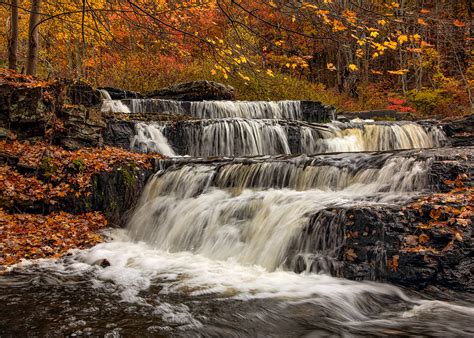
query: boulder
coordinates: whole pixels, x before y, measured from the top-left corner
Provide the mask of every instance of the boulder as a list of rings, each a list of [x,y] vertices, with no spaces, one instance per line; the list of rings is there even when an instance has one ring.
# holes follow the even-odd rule
[[[95,89],[90,85],[84,82],[80,81],[73,81],[65,80],[66,87],[67,103],[74,105],[82,105],[86,107],[92,107],[100,105],[102,101],[101,95],[99,91]]]
[[[129,150],[130,148],[131,141],[135,134],[135,122],[122,120],[110,119],[107,122],[107,126],[105,130],[103,135],[105,144],[116,147],[120,147]]]
[[[212,81],[200,80],[197,81],[182,83],[154,91],[147,95],[148,98],[167,99],[182,101],[193,101],[216,100],[235,100],[235,91],[233,87]]]

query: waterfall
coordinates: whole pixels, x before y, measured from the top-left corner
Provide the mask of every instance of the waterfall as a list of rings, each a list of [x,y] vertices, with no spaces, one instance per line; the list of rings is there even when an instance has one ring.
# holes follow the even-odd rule
[[[164,127],[157,125],[150,125],[143,123],[137,123],[135,126],[135,131],[136,133],[131,142],[130,148],[133,150],[143,152],[155,152],[167,156],[176,156],[174,151],[169,144],[167,139],[162,132]]]
[[[128,99],[122,101],[128,106],[132,113],[162,113],[183,114],[185,113],[181,102],[172,100],[152,99]]]
[[[107,90],[103,89],[100,89],[99,91],[101,95],[102,99],[101,111],[103,112],[110,113],[130,113],[130,109],[119,100],[113,100]]]
[[[199,127],[195,129],[195,125],[187,125],[183,131],[183,136],[187,144],[187,155],[194,156],[250,156],[264,154],[291,154],[287,136],[284,126],[273,120],[251,120],[245,119],[233,118],[231,119],[208,120],[198,123]]]
[[[112,100],[112,99],[109,92],[107,90],[103,89],[99,89],[99,91],[101,95],[102,100],[110,100],[108,101]]]
[[[380,151],[429,148],[440,146],[445,137],[443,132],[436,128],[432,128],[428,131],[422,126],[415,123],[404,123],[381,124],[367,123],[357,125],[336,123],[330,125],[332,130],[331,132],[321,134],[321,131],[316,131],[307,127],[302,127],[301,134],[302,152],[310,154],[317,153],[340,152],[373,151]]]
[[[301,101],[281,101],[277,102],[271,101],[204,101],[202,102],[191,102],[191,115],[201,118],[213,119],[220,118],[226,118],[237,117],[251,119],[284,119],[299,120],[302,118],[301,105]]]
[[[167,137],[172,147],[181,155],[187,155],[200,157],[209,156],[247,156],[301,153],[310,154],[342,152],[381,151],[436,147],[441,145],[444,139],[444,133],[435,127],[427,128],[415,123],[369,124],[349,124],[333,123],[324,125],[282,121],[284,120],[229,118],[225,119],[217,119],[186,121],[175,123],[149,124],[151,130],[159,129],[161,133],[149,132],[134,136],[141,141],[141,147],[135,147],[136,143],[132,145],[133,149],[141,151],[157,151],[156,144],[163,144],[163,134]],[[141,124],[136,132],[147,128],[145,124]]]
[[[359,203],[391,203],[408,198],[427,187],[426,174],[430,163],[409,158],[377,156],[371,160],[366,155],[349,159],[333,158],[334,164],[322,159],[307,160],[300,158],[287,161],[265,162],[249,164],[227,164],[219,166],[191,165],[159,171],[151,180],[142,195],[137,209],[130,222],[129,229],[130,236],[137,241],[144,241],[158,249],[174,252],[189,251],[217,260],[232,259],[242,264],[259,265],[270,271],[285,266],[294,241],[315,214],[319,211],[329,207],[347,206]]]

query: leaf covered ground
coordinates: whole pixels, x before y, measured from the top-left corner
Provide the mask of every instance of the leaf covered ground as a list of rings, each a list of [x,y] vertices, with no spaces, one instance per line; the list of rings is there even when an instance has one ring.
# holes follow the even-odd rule
[[[98,212],[77,215],[64,212],[56,212],[48,214],[21,212],[33,205],[54,205],[61,199],[68,196],[79,199],[90,195],[94,175],[104,172],[110,172],[119,166],[133,163],[137,167],[147,168],[151,166],[150,158],[159,158],[159,155],[152,155],[132,153],[121,149],[109,147],[99,148],[85,148],[75,151],[70,151],[42,142],[35,143],[14,141],[0,141],[0,222],[0,267],[14,264],[23,259],[34,259],[48,257],[57,257],[74,248],[85,248],[97,244],[102,238],[98,231],[108,225],[104,215]]]
[[[102,241],[102,238],[98,231],[106,226],[107,222],[104,216],[100,213],[88,213],[77,215],[62,212],[50,214],[46,216],[35,214],[9,214],[0,209],[0,272],[3,266],[7,266],[17,263],[22,259],[36,259],[48,257],[59,257],[71,249],[80,249],[90,247]]]

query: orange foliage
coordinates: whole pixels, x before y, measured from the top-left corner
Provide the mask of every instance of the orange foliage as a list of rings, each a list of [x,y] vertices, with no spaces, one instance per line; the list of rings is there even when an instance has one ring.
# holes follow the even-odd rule
[[[102,241],[102,237],[98,234],[98,230],[104,228],[107,224],[105,217],[99,213],[89,213],[78,215],[74,215],[62,212],[52,214],[47,216],[27,214],[8,214],[0,209],[0,268],[17,263],[22,259],[34,259],[50,257],[59,257],[71,249],[83,249],[94,245]]]

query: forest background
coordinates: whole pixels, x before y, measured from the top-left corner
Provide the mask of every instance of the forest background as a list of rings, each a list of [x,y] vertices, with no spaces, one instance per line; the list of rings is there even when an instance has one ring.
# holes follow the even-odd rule
[[[474,75],[472,25],[473,3],[469,0],[401,0],[397,1],[339,0],[306,1],[192,0],[170,1],[162,0],[9,0],[0,2],[0,20],[1,66],[49,79],[58,77],[83,80],[95,86],[109,86],[144,92],[186,81],[208,79],[233,85],[240,100],[312,99],[335,105],[341,112],[374,109],[393,109],[423,117],[438,117],[463,115],[473,111]]]

